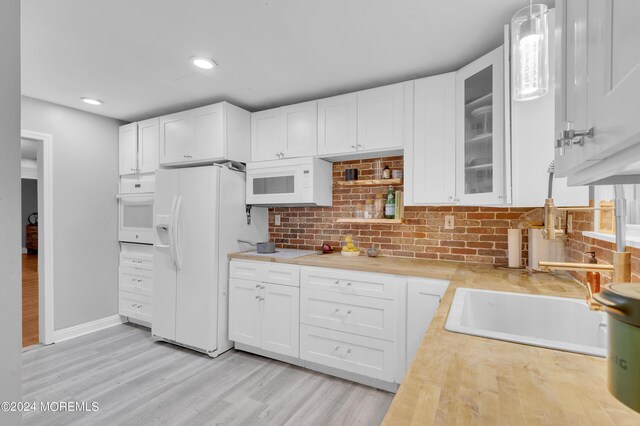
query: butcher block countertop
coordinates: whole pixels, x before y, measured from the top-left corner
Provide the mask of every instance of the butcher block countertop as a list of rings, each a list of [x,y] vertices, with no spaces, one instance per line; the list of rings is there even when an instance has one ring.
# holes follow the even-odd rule
[[[263,261],[433,278],[450,279],[450,284],[415,357],[382,423],[387,425],[418,424],[465,425],[469,424],[504,425],[538,424],[553,425],[640,425],[640,415],[622,404],[608,393],[607,382],[606,359],[483,338],[445,331],[444,326],[456,287],[461,287],[582,298],[582,287],[566,275],[528,272],[467,263],[388,257],[369,258],[365,256],[348,257],[337,254],[325,255],[310,255],[291,259],[257,256],[245,253],[239,253],[228,256],[232,259]]]

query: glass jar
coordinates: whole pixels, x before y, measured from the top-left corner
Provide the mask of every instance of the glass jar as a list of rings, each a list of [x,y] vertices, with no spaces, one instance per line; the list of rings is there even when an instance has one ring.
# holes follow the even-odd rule
[[[383,219],[384,217],[385,202],[384,195],[380,193],[377,193],[374,202],[374,211],[373,218],[376,219]]]
[[[364,210],[364,219],[373,219],[374,217],[374,208],[373,199],[369,199],[365,201]]]

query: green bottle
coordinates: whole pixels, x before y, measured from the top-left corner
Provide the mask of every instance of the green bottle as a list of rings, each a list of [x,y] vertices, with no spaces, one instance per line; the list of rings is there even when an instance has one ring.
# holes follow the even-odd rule
[[[388,219],[394,219],[395,217],[395,208],[396,210],[395,202],[395,198],[393,188],[392,186],[389,186],[389,188],[386,200],[385,207],[385,218]]]

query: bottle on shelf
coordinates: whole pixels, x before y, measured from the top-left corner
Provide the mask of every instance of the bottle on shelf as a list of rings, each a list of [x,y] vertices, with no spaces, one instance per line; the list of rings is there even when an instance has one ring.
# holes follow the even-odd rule
[[[383,170],[383,174],[382,178],[385,179],[390,179],[391,177],[391,169],[387,166],[389,165],[385,165]]]
[[[396,207],[395,202],[395,197],[394,193],[393,188],[390,184],[386,200],[385,207],[385,219],[394,219],[395,217],[395,211]]]

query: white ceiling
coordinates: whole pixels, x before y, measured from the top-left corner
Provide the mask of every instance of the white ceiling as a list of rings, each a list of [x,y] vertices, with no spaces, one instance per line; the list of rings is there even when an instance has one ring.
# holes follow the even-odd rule
[[[455,70],[501,44],[504,25],[516,11],[528,3],[522,0],[261,0],[54,0],[22,0],[22,90],[25,95],[123,120],[131,121],[225,100],[253,111]],[[187,60],[193,56],[212,57],[220,66],[213,72],[196,71]],[[99,107],[91,107],[78,101],[83,96],[101,99],[106,103]]]

